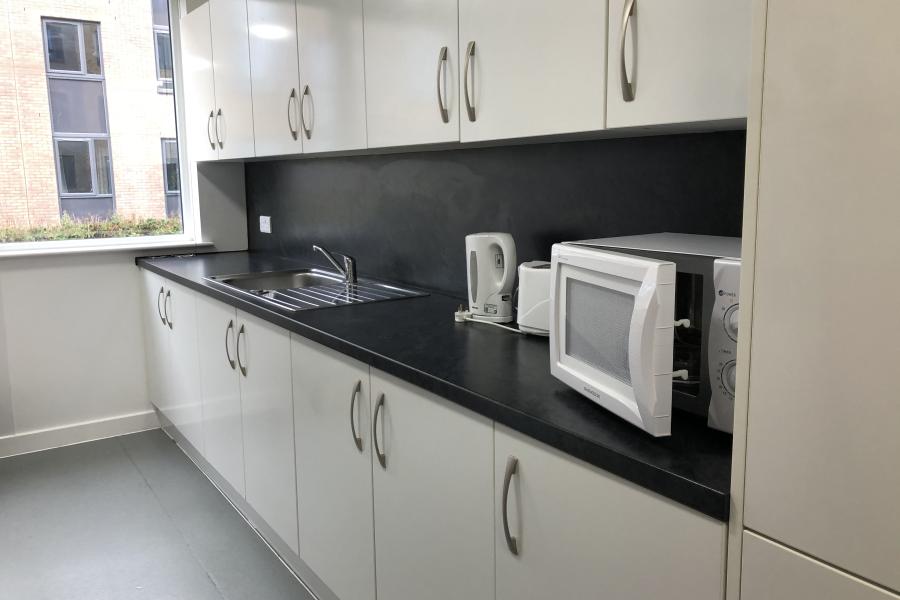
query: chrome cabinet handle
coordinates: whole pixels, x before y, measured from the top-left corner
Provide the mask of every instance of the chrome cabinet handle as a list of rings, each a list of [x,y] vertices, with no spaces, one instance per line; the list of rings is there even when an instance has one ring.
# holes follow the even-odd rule
[[[518,460],[515,456],[510,456],[507,462],[502,493],[502,518],[504,534],[509,551],[514,555],[519,555],[518,539],[510,534],[508,515],[508,497],[512,478],[517,472]]]
[[[312,115],[310,119],[310,125],[308,128],[307,125],[305,115],[305,102],[307,97],[309,97],[311,104],[312,102],[311,91],[309,85],[305,85],[300,100],[300,116],[301,126],[306,137],[306,139],[311,139],[312,129],[314,125],[314,103],[312,106]]]
[[[463,77],[464,81],[464,97],[468,118],[472,122],[476,122],[476,117],[474,101],[470,99],[469,88],[469,76],[470,64],[474,58],[475,54],[475,41],[470,41],[467,46]],[[474,92],[474,66],[473,69],[473,82],[472,87]]]
[[[357,400],[361,393],[361,380],[355,384],[351,397],[350,410],[350,422],[352,437],[357,448],[361,453],[363,450],[363,442],[362,438],[357,431],[356,420],[354,416]]]
[[[378,460],[383,469],[386,469],[386,454],[383,452],[379,443],[379,438],[377,432],[380,412],[385,402],[385,394],[380,394],[376,404],[373,419],[373,439]]]
[[[171,296],[171,290],[167,290],[165,296],[164,305],[165,320],[170,330],[173,329],[173,322],[169,315],[169,307]]]
[[[224,143],[221,135],[220,134],[220,128],[219,126],[220,120],[223,116],[223,112],[221,108],[219,108],[215,116],[215,128],[216,138],[218,142],[220,149],[224,147]]]
[[[438,107],[441,118],[444,123],[449,123],[449,113],[445,103],[446,87],[446,74],[448,47],[445,46],[440,49],[439,54],[437,70],[437,80],[436,84]],[[444,83],[444,90],[442,93],[442,83]]]
[[[161,320],[164,327],[167,323],[165,316],[163,316],[162,309],[160,305],[160,301],[164,295],[164,287],[161,287],[157,298],[157,304],[158,314]]]
[[[626,47],[626,36],[631,19],[635,14],[636,0],[627,0],[623,14],[620,36],[620,46],[619,50],[620,68],[620,82],[623,99],[627,103],[635,100],[635,84],[629,81],[626,69],[625,51]]]
[[[238,332],[235,346],[236,346],[237,363],[240,369],[241,373],[246,379],[248,368],[243,364],[240,351],[240,342],[241,338],[245,333],[245,327],[243,323]]]
[[[234,327],[234,321],[230,320],[226,328],[225,337],[225,351],[228,362],[233,371],[236,367],[236,362],[231,356],[228,342],[229,338],[229,330],[233,335]]]
[[[207,135],[209,143],[212,149],[216,149],[216,144],[212,138],[212,134],[210,128],[212,124],[213,119],[215,115],[214,111],[210,111],[208,118],[207,125]]]
[[[293,111],[292,109],[295,104],[296,100],[296,88],[292,88],[289,96],[287,108],[287,118],[289,130],[295,142],[298,138],[298,130],[295,129],[292,118]]]

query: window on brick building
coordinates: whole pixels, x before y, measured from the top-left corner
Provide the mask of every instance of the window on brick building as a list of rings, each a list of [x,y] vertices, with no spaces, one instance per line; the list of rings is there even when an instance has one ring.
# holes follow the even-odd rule
[[[177,139],[161,139],[162,149],[164,187],[166,199],[166,210],[168,218],[181,218],[181,210],[180,168],[178,154]]]
[[[104,75],[101,46],[100,24],[89,22],[43,19],[50,110],[61,214],[75,220],[94,219],[109,219],[116,211]]]
[[[168,8],[168,0],[151,0],[152,4],[153,30],[153,37],[156,61],[156,71],[159,93],[171,93],[173,89],[174,74]]]

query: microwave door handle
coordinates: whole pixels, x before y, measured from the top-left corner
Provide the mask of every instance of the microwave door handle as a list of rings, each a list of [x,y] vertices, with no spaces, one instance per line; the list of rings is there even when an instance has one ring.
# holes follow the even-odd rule
[[[655,280],[648,282],[646,278],[635,298],[635,307],[629,334],[629,366],[636,405],[645,429],[653,435],[669,435],[668,426],[658,429],[658,419],[655,414],[657,406],[656,387],[654,367],[654,355],[657,350],[657,324],[662,300],[655,276],[647,275]],[[666,369],[671,373],[671,368]]]

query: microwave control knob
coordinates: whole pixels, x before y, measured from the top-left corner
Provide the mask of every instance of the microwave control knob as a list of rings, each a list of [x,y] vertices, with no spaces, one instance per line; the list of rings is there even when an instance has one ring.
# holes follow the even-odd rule
[[[736,384],[736,361],[730,361],[722,367],[721,375],[722,383],[726,391],[729,395],[734,396]]]
[[[724,325],[726,333],[732,341],[737,341],[739,326],[739,305],[735,304],[727,309],[724,316]]]

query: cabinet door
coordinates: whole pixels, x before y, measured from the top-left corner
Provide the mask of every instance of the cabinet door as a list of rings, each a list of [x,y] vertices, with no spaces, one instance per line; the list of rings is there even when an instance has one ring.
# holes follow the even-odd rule
[[[886,591],[750,532],[745,531],[742,557],[741,600],[818,600],[829,598],[844,600],[900,600],[900,596]]]
[[[751,0],[609,0],[609,15],[607,123],[608,128],[737,119],[746,119],[750,60]],[[624,63],[628,82],[633,86],[633,100],[626,101],[623,89],[630,87],[621,80]],[[625,8],[634,7],[626,27]]]
[[[604,128],[605,100],[607,2],[593,0],[560,0],[552,3],[541,0],[459,0],[459,63],[461,70],[460,97],[461,117],[460,138],[464,142],[599,130]],[[473,44],[468,79],[469,96],[474,115],[469,115],[466,106],[465,65],[469,47]]]
[[[362,0],[298,0],[297,11],[301,80],[301,130],[305,152],[319,152],[366,148],[365,87]]]
[[[374,448],[384,453],[384,467],[376,456],[374,460],[374,499],[377,597],[400,600],[423,598],[431,600],[494,600],[493,481],[493,429],[490,421],[397,379],[372,370]]]
[[[213,127],[219,148],[219,159],[251,158],[254,154],[253,107],[252,101],[247,10],[246,0],[209,0],[210,10],[215,86],[215,96],[217,104]]]
[[[372,502],[371,421],[368,366],[302,338],[294,336],[292,340],[294,407],[299,516],[299,556],[341,600],[375,600],[375,568]]]
[[[166,381],[168,377],[169,330],[165,314],[165,286],[162,278],[151,272],[145,270],[141,272],[144,289],[144,326],[148,396],[151,403],[160,411],[168,414],[169,410],[166,401]]]
[[[291,346],[288,332],[266,322],[238,311],[237,361],[241,376],[241,391],[246,500],[275,533],[296,553],[298,549],[297,534],[297,504],[295,472],[292,387],[291,382]]]
[[[900,406],[897,381],[900,316],[896,305],[900,290],[900,241],[895,228],[900,219],[900,173],[895,160],[900,154],[900,78],[895,70],[887,77],[883,65],[900,61],[900,37],[896,33],[900,3],[888,0],[841,3],[798,0],[769,3],[765,51],[765,86],[762,103],[757,205],[755,275],[750,371],[744,522],[753,530],[888,588],[900,590]]]
[[[368,140],[370,147],[400,146],[455,141],[459,141],[458,66],[458,13],[457,0],[365,0],[365,58]],[[442,105],[446,110],[446,122],[442,113]]]
[[[200,392],[197,312],[196,311],[196,295],[185,287],[167,281],[167,292],[171,293],[166,312],[170,327],[170,348],[168,366],[170,376],[168,380],[171,408],[172,422],[196,450],[203,455],[202,414],[202,406]]]
[[[198,294],[197,299],[198,339],[203,425],[203,439],[204,457],[217,472],[241,495],[245,495],[240,387],[236,356],[236,339],[238,328],[235,308]]]
[[[196,161],[215,160],[218,156],[218,148],[215,136],[214,125],[216,105],[210,20],[210,5],[205,3],[198,6],[184,16],[181,21],[181,40],[184,81],[185,113],[188,146],[190,150],[190,159]]]
[[[613,598],[617,600],[642,600],[671,597],[698,600],[721,600],[724,589],[726,525],[626,482],[498,425],[495,432],[496,564],[496,600],[518,600],[554,598],[562,594],[567,598]],[[510,480],[507,504],[510,536],[515,538],[518,554],[514,555],[509,548],[503,524],[503,490],[510,458],[517,460],[517,468]]]
[[[299,110],[300,106],[299,67],[297,53],[296,9],[295,0],[247,0],[251,68],[253,120],[256,156],[264,156],[301,153],[302,147],[300,133]]]

